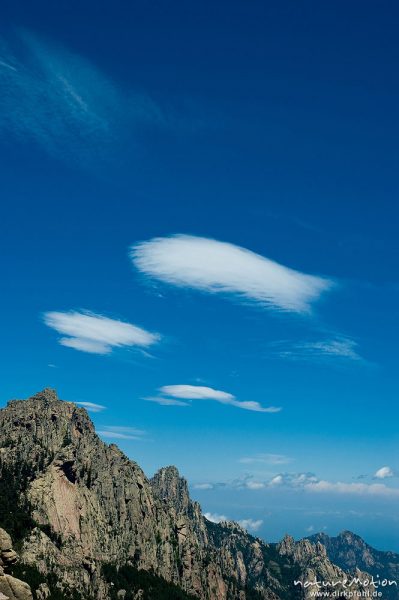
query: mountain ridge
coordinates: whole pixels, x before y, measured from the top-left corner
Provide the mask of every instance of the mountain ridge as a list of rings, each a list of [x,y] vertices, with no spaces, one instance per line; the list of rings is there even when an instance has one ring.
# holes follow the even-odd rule
[[[157,599],[151,589],[174,586],[189,598],[204,600],[292,600],[311,597],[308,591],[294,585],[294,579],[310,580],[316,578],[341,581],[347,574],[328,558],[325,547],[317,540],[315,544],[306,539],[296,542],[288,535],[278,544],[269,544],[251,535],[234,522],[214,524],[205,519],[198,504],[190,499],[186,481],[173,466],[161,469],[149,480],[137,463],[131,460],[114,444],[108,445],[100,439],[86,410],[70,402],[60,400],[54,390],[46,389],[25,400],[12,400],[0,412],[0,523],[15,539],[21,558],[19,571],[40,577],[63,597],[81,600],[113,600],[117,591],[126,600],[138,598]],[[140,581],[147,589],[138,588]],[[39,599],[33,584],[33,594]]]

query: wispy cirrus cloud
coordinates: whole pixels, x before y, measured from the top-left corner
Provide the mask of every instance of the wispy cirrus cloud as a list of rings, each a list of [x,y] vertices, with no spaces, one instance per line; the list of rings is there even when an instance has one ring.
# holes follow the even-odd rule
[[[33,142],[46,151],[50,156],[85,167],[94,167],[99,162],[112,159],[127,136],[135,133],[139,124],[146,122],[161,123],[163,118],[161,112],[154,102],[147,96],[123,90],[97,67],[85,58],[41,39],[25,31],[19,31],[7,39],[0,37],[0,83],[2,90],[0,98],[0,132],[11,135],[20,142]]]
[[[97,432],[101,437],[120,440],[142,440],[147,433],[143,430],[132,427],[124,426],[111,426],[103,426],[102,429],[97,431]]]
[[[58,340],[61,345],[73,348],[84,352],[100,354],[110,354],[115,347],[135,347],[145,348],[158,342],[161,337],[157,334],[151,333],[135,325],[93,313],[73,311],[67,312],[54,312],[44,312],[43,319],[45,324],[64,336]]]
[[[303,313],[309,312],[313,303],[326,291],[333,287],[333,282],[328,279],[299,272],[253,252],[233,244],[206,238],[179,234],[170,237],[156,238],[132,246],[130,256],[137,269],[146,275],[177,286],[200,290],[204,292],[230,294],[239,299],[253,302],[276,310]]]
[[[268,413],[276,413],[281,411],[281,407],[263,407],[259,402],[253,401],[243,401],[237,400],[235,396],[230,393],[209,387],[184,384],[178,384],[176,385],[168,385],[164,386],[159,389],[160,395],[155,397],[145,398],[146,400],[166,406],[190,406],[190,401],[201,400],[208,400],[215,401],[222,404],[229,405],[246,410],[250,411]]]
[[[284,341],[279,342],[275,342],[271,345],[273,349],[273,354],[281,358],[302,361],[313,361],[340,360],[362,362],[364,360],[358,351],[358,343],[351,338],[340,336],[325,339],[292,343]]]
[[[107,408],[106,406],[91,402],[81,401],[80,402],[76,402],[77,405],[81,406],[87,410],[89,412],[98,413],[103,411]]]

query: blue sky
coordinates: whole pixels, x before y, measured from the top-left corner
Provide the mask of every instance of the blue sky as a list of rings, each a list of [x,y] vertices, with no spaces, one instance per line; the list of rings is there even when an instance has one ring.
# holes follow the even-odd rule
[[[2,337],[2,405],[10,398],[28,396],[46,386],[56,387],[61,397],[86,404],[103,439],[117,443],[151,475],[160,465],[177,464],[210,518],[232,517],[270,541],[290,532],[298,537],[323,529],[331,534],[351,528],[377,547],[399,550],[397,430],[398,242],[398,120],[397,31],[399,12],[395,3],[283,3],[206,2],[56,3],[6,2],[0,33],[0,146],[2,170],[1,244],[3,248]]]

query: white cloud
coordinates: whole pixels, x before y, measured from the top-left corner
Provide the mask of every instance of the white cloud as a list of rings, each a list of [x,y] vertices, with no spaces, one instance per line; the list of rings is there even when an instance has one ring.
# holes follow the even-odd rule
[[[123,426],[103,426],[103,430],[98,430],[97,433],[102,437],[114,439],[129,440],[142,440],[146,433],[145,431],[136,428]]]
[[[301,488],[308,484],[314,483],[318,482],[318,478],[314,474],[310,472],[304,473],[281,473],[275,476],[268,482],[268,486],[274,487],[279,486],[294,488]]]
[[[162,395],[159,396],[160,404],[171,404],[168,402],[162,402],[163,395],[182,400],[212,400],[246,410],[257,412],[270,413],[276,413],[281,411],[281,408],[272,406],[268,407],[263,407],[260,403],[253,401],[239,401],[230,393],[208,387],[181,384],[169,385],[161,387],[159,391]],[[156,401],[154,398],[152,401]]]
[[[374,477],[378,479],[382,479],[389,478],[394,476],[394,473],[392,469],[388,466],[384,466],[377,470],[375,474],[374,473]]]
[[[46,312],[43,317],[45,324],[54,329],[59,333],[70,337],[63,337],[58,341],[62,345],[86,352],[100,354],[108,354],[116,347],[126,347],[130,346],[147,347],[160,340],[160,336],[149,332],[132,324],[108,318],[104,316],[86,312],[72,312]]]
[[[214,523],[219,523],[224,521],[228,521],[228,517],[227,517],[224,515],[216,513],[206,512],[205,514],[204,512],[204,517],[209,521],[213,522]]]
[[[112,350],[112,346],[107,344],[92,340],[81,338],[60,338],[59,343],[64,346],[69,347],[81,351],[89,353],[102,354],[109,354]]]
[[[265,482],[259,481],[254,479],[252,475],[247,474],[247,475],[235,479],[227,483],[223,484],[219,483],[217,487],[229,487],[235,489],[260,490],[265,488]]]
[[[255,520],[251,518],[245,518],[247,519],[238,520],[237,523],[243,528],[255,532],[259,530],[263,523],[263,520],[259,519],[260,520]],[[218,523],[225,522],[230,520],[226,515],[215,513],[207,512],[203,514],[207,520],[214,523]]]
[[[276,475],[270,480],[269,485],[273,486],[282,485],[284,482],[283,475]]]
[[[258,454],[254,456],[250,457],[243,457],[238,461],[242,464],[257,464],[255,463],[276,465],[285,464],[292,462],[291,458],[284,455],[278,454],[264,453],[262,454]]]
[[[19,141],[34,142],[52,156],[60,160],[76,164],[80,167],[94,167],[105,160],[109,163],[117,154],[119,159],[122,152],[116,153],[115,147],[122,149],[130,134],[143,122],[162,122],[161,112],[148,97],[123,91],[108,77],[89,61],[58,46],[54,46],[25,32],[18,32],[16,44],[0,38],[0,83],[2,90],[0,101],[0,133],[13,135]]]
[[[334,482],[321,480],[312,473],[282,473],[273,477],[267,484],[270,487],[284,487],[296,490],[304,490],[311,493],[332,493],[341,494],[395,497],[399,496],[399,489],[387,487],[386,485],[374,483],[375,484],[359,483]]]
[[[215,400],[224,403],[228,403],[235,398],[232,394],[226,392],[203,386],[185,385],[168,385],[160,388],[160,391],[165,394],[184,399],[206,399]]]
[[[249,531],[257,532],[263,524],[263,520],[259,519],[260,520],[256,520],[249,518],[246,519],[238,520],[238,524],[243,528]]]
[[[101,412],[106,409],[106,407],[102,405],[90,402],[80,401],[82,402],[76,402],[77,405],[81,406],[87,410],[89,412],[91,412],[96,413]]]
[[[330,280],[296,271],[246,249],[232,244],[211,239],[185,235],[176,235],[166,238],[155,238],[149,241],[138,243],[131,248],[131,258],[136,267],[145,274],[176,286],[193,288],[212,293],[230,293],[242,299],[255,301],[261,305],[284,311],[309,312],[312,303],[318,299],[322,292],[331,288],[333,284]]]
[[[265,486],[266,485],[262,482],[261,482],[249,480],[245,483],[245,487],[251,490],[256,490],[263,489]]]

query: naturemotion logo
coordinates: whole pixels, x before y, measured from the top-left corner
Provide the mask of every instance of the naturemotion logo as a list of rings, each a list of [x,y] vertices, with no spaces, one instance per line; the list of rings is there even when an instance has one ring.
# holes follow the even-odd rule
[[[350,599],[363,598],[383,598],[383,589],[390,587],[398,587],[398,581],[384,578],[380,580],[379,576],[362,577],[356,576],[356,577],[333,580],[319,580],[315,578],[312,580],[294,580],[294,586],[300,586],[304,589],[308,589],[311,597],[320,598],[346,598]]]

